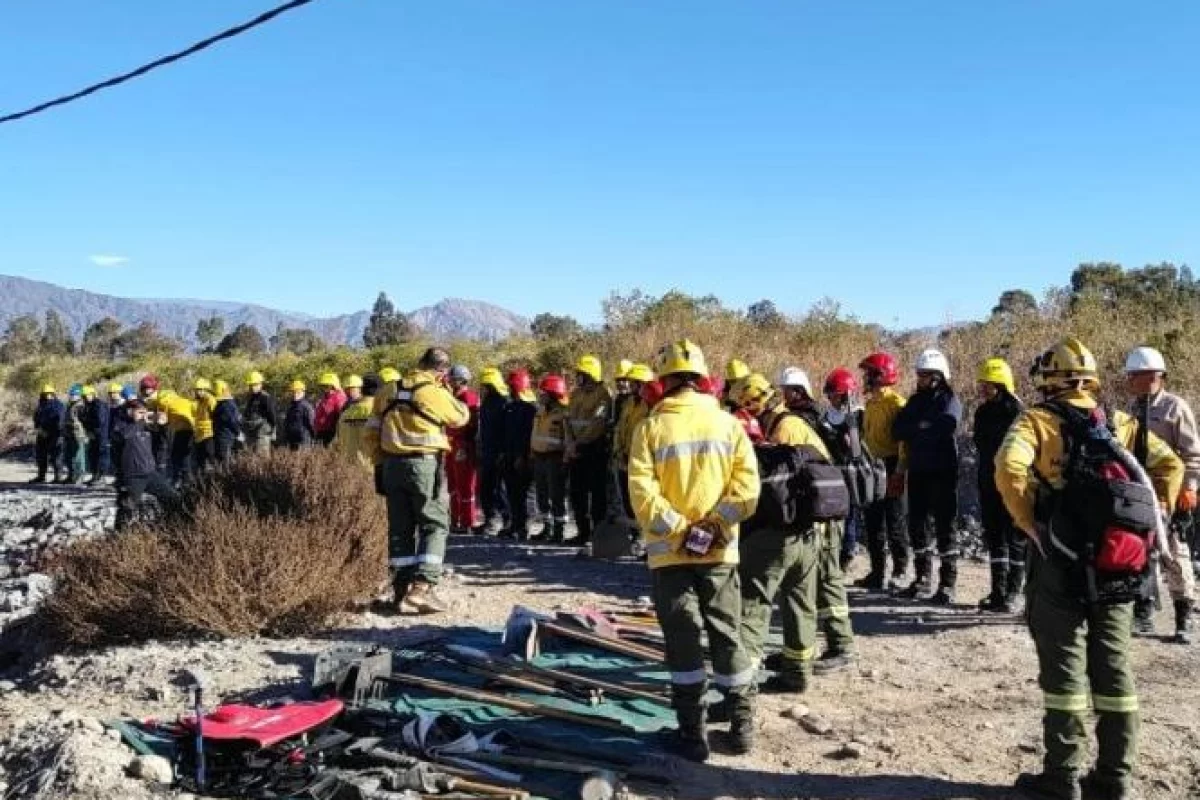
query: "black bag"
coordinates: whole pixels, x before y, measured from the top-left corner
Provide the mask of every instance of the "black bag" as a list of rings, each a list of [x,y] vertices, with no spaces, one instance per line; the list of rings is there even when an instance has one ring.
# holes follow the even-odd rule
[[[1119,603],[1133,600],[1154,548],[1159,522],[1159,504],[1153,489],[1138,481],[1129,455],[1116,439],[1104,409],[1098,407],[1091,412],[1063,403],[1052,402],[1039,405],[1061,419],[1065,460],[1062,489],[1052,490],[1043,479],[1038,517],[1048,523],[1046,540],[1042,543],[1050,557],[1070,569],[1083,571],[1087,598],[1093,602]]]
[[[761,492],[755,514],[746,524],[746,529],[771,528],[801,532],[811,529],[815,523],[844,519],[850,512],[849,491],[840,468],[829,463],[818,451],[811,447],[767,444],[755,447],[759,465]]]
[[[885,498],[887,490],[887,471],[883,461],[874,457],[861,439],[860,427],[857,413],[848,413],[842,425],[834,425],[826,418],[814,413],[803,417],[818,434],[832,456],[832,463],[840,468],[847,486],[851,508],[856,509],[868,506]]]

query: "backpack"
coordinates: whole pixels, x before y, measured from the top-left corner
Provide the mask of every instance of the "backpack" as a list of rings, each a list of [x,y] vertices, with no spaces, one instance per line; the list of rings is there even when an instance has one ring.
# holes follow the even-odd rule
[[[840,469],[849,493],[849,501],[851,509],[861,509],[885,498],[887,489],[887,471],[883,461],[874,457],[862,440],[857,413],[847,413],[843,425],[834,426],[828,419],[814,412],[800,415],[821,438],[832,457],[832,463]]]
[[[843,519],[850,514],[849,492],[840,468],[831,464],[813,447],[765,444],[755,447],[761,482],[761,492],[755,513],[746,524],[747,531],[766,527],[797,532],[809,531],[815,523]]]
[[[1089,413],[1065,403],[1050,402],[1039,405],[1059,418],[1064,441],[1063,488],[1054,491],[1042,480],[1043,495],[1039,500],[1039,519],[1048,522],[1048,540],[1043,544],[1051,558],[1074,571],[1083,570],[1086,598],[1091,602],[1112,603],[1128,602],[1135,597],[1154,548],[1159,524],[1159,504],[1154,490],[1138,480],[1141,469],[1131,455],[1117,440],[1105,409],[1098,407]]]
[[[402,381],[395,381],[396,395],[389,403],[382,414],[383,419],[396,410],[402,408],[411,412],[436,426],[442,426],[441,421],[417,404],[415,400],[416,393],[421,389],[432,384],[428,381],[416,383],[411,389],[404,387]]]

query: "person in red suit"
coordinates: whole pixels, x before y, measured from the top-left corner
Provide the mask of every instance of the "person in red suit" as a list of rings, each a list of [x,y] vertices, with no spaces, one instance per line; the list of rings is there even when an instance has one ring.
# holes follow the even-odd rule
[[[451,447],[446,473],[450,498],[451,524],[450,530],[452,534],[478,533],[483,528],[477,494],[478,474],[477,436],[480,401],[478,393],[469,387],[472,376],[470,370],[462,365],[455,365],[449,373],[449,383],[454,396],[469,408],[470,420],[466,426],[448,431]]]

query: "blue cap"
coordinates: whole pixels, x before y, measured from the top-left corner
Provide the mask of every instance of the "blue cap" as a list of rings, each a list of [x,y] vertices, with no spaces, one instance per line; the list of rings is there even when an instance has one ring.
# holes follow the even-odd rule
[[[82,394],[83,387],[81,383],[75,383],[71,384],[68,390],[68,396],[81,396]]]
[[[127,401],[137,397],[137,391],[132,383],[125,383],[121,391],[121,398]]]

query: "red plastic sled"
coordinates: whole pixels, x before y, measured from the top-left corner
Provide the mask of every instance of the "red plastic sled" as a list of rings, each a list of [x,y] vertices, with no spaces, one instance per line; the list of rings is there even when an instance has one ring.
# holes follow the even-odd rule
[[[203,718],[203,736],[206,740],[247,742],[265,748],[307,732],[334,719],[343,711],[344,703],[338,699],[321,702],[302,702],[271,708],[263,708],[235,704],[219,706]],[[188,730],[195,730],[195,717],[187,717],[180,720],[181,725]]]

